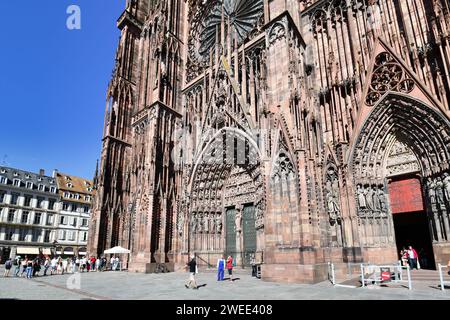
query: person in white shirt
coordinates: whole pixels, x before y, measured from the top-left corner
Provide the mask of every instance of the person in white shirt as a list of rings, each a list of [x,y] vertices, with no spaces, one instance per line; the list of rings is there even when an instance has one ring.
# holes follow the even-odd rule
[[[51,275],[54,275],[57,271],[57,259],[55,258],[54,257],[51,261]]]

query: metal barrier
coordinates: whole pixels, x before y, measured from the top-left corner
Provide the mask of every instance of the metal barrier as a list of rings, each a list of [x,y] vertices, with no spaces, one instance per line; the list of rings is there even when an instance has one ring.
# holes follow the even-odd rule
[[[328,276],[329,280],[334,286],[350,288],[356,288],[356,285],[350,285],[345,283],[353,280],[357,281],[360,277],[360,264],[354,263],[338,264],[344,266],[344,268],[336,270],[336,264],[329,262],[328,265]]]
[[[362,287],[367,287],[367,284],[370,283],[378,285],[382,283],[394,282],[395,283],[408,283],[408,289],[412,291],[412,284],[410,268],[409,266],[404,267],[399,263],[395,264],[387,265],[377,265],[369,264],[367,265],[361,264],[361,279]],[[406,270],[407,276],[407,280],[404,280],[403,273],[404,268]],[[394,278],[392,278],[392,274],[391,269],[395,270],[394,271]],[[368,277],[365,275],[368,274]],[[385,271],[381,270],[384,269]]]
[[[442,268],[447,268],[449,267],[444,265],[438,264],[438,269],[440,278],[440,282],[441,290],[444,291],[445,291],[445,285],[449,285],[450,287],[450,281],[444,281],[444,276]]]

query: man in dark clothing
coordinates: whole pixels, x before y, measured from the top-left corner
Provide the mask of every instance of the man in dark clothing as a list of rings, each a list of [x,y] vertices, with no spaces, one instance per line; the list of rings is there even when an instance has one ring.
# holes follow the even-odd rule
[[[192,255],[191,258],[190,262],[187,263],[186,268],[190,268],[189,269],[190,276],[185,286],[188,290],[190,288],[194,289],[198,289],[198,287],[196,282],[195,275],[197,273],[197,269],[195,257],[196,256]]]

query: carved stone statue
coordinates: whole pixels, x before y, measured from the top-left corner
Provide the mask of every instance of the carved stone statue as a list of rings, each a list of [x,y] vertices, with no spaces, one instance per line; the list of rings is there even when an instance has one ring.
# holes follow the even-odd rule
[[[194,235],[197,231],[197,218],[196,213],[193,213],[191,220],[191,231]]]
[[[327,191],[326,199],[327,199],[328,212],[330,216],[331,219],[336,219],[339,214],[340,210],[337,201],[336,197],[333,194],[331,190]]]
[[[444,185],[441,179],[436,177],[435,182],[436,200],[438,205],[443,205],[445,204],[444,197]]]
[[[450,206],[450,174],[446,172],[443,176],[443,181],[444,195],[448,206],[449,204]]]
[[[380,204],[380,208],[381,212],[387,212],[387,206],[385,194],[382,188],[378,188],[377,193],[377,197]]]
[[[367,207],[370,211],[374,211],[375,208],[374,207],[373,198],[374,194],[372,189],[369,185],[365,190],[365,195]]]
[[[220,234],[222,231],[222,218],[220,214],[219,213],[216,217],[215,221],[216,227],[216,232]]]
[[[204,233],[209,233],[210,229],[209,228],[209,214],[207,213],[206,212],[203,216],[203,229]]]
[[[242,224],[242,212],[241,210],[237,210],[236,212],[235,221],[236,232],[241,232],[242,230],[241,226]]]
[[[379,189],[378,189],[374,186],[372,189],[373,193],[373,197],[374,211],[382,211],[381,208],[381,203],[379,195]]]
[[[202,233],[204,231],[204,227],[203,223],[204,225],[203,215],[202,213],[198,213],[197,218],[197,231],[198,233]]]
[[[181,237],[183,235],[184,223],[185,222],[184,215],[185,214],[181,213],[179,215],[178,228],[178,232]]]
[[[436,197],[435,184],[432,178],[429,178],[427,184],[428,193],[431,205],[432,204],[436,204]]]
[[[366,209],[366,203],[365,192],[361,185],[357,185],[357,193],[358,199],[359,209]]]

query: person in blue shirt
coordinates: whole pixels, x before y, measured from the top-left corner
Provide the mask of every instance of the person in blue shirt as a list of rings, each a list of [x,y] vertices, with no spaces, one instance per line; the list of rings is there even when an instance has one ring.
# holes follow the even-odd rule
[[[222,256],[222,257],[218,259],[217,266],[218,272],[217,277],[217,281],[223,281],[224,279],[224,273],[226,261],[224,256]]]

